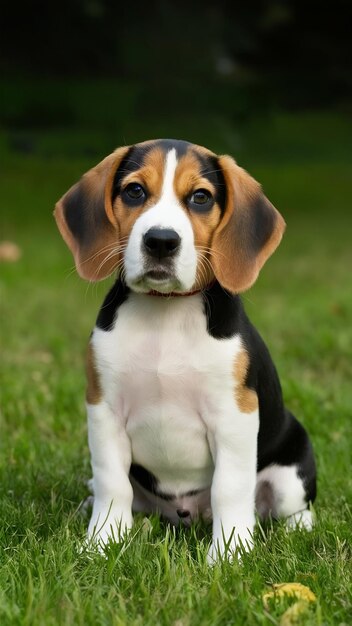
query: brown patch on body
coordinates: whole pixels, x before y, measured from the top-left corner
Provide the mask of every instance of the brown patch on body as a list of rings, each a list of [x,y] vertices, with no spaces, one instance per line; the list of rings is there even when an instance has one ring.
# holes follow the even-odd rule
[[[256,392],[246,386],[246,381],[249,365],[249,355],[244,349],[239,352],[236,358],[234,365],[235,395],[236,402],[241,412],[246,413],[251,413],[258,408],[258,398]]]
[[[88,403],[94,405],[99,403],[102,397],[102,391],[98,372],[97,372],[93,347],[91,343],[88,344],[86,363],[86,372],[87,380],[86,399]]]

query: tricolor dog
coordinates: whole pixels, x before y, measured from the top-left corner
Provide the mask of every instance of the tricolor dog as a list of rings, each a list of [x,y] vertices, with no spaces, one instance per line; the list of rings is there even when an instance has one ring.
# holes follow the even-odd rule
[[[158,512],[174,523],[190,524],[196,518],[212,519],[213,531],[209,560],[251,547],[255,515],[286,518],[291,525],[311,526],[310,504],[316,496],[316,469],[311,444],[303,427],[284,406],[278,377],[266,346],[244,312],[239,294],[253,285],[262,266],[279,244],[285,228],[284,220],[262,192],[260,185],[229,156],[218,156],[202,147],[178,140],[154,140],[118,149],[82,177],[57,204],[55,215],[60,232],[73,254],[79,275],[93,282],[116,273],[116,281],[104,300],[89,343],[87,361],[87,403],[89,442],[93,474],[94,505],[88,531],[89,537],[104,545],[112,538],[121,538],[133,525],[132,511]]]

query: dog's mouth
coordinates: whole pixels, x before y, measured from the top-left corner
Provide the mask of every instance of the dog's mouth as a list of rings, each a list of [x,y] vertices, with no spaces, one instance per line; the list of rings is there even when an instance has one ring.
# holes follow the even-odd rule
[[[147,271],[144,275],[144,279],[153,281],[154,282],[163,282],[173,280],[175,279],[174,275],[170,272],[164,269],[154,269]]]
[[[174,272],[160,267],[155,268],[146,270],[130,283],[130,287],[137,292],[147,293],[150,291],[156,291],[165,294],[177,291],[183,291],[183,287],[180,281],[177,277]]]

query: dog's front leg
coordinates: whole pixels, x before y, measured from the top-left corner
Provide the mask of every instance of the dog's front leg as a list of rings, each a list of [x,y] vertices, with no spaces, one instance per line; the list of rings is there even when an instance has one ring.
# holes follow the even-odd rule
[[[89,539],[101,545],[106,543],[111,539],[119,542],[132,525],[132,508],[133,492],[129,477],[129,471],[131,463],[131,445],[124,426],[117,415],[113,413],[107,402],[102,401],[95,405],[87,404],[89,447],[90,447],[93,476],[94,504],[88,531]]]
[[[241,548],[248,550],[252,547],[252,536],[255,519],[255,496],[257,453],[257,438],[259,422],[258,410],[248,414],[237,413],[218,417],[212,433],[208,436],[214,460],[215,467],[211,489],[211,503],[213,519],[213,537],[207,560],[211,563],[224,556],[230,558]]]

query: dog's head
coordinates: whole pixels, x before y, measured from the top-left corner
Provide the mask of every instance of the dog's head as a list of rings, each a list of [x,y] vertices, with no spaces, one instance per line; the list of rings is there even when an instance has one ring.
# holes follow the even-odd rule
[[[177,140],[156,140],[120,148],[86,173],[79,182],[70,189],[56,205],[55,216],[60,232],[73,253],[79,274],[84,278],[94,281],[102,279],[116,271],[121,273],[130,289],[141,292],[158,291],[162,293],[177,292],[181,293],[203,288],[216,278],[221,285],[233,293],[243,292],[254,283],[262,266],[279,244],[285,228],[285,221],[264,195],[259,184],[229,156],[218,156],[203,147]]]

